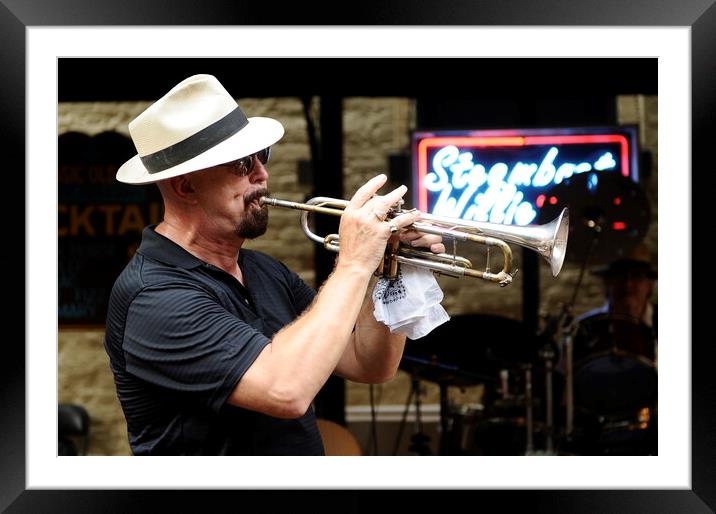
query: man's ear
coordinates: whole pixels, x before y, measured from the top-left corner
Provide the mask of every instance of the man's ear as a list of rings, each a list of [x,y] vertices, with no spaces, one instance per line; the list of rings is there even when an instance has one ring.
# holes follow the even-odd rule
[[[187,175],[182,175],[169,179],[171,188],[175,195],[180,199],[185,201],[189,201],[193,199],[193,194],[195,191],[190,175],[186,174]]]

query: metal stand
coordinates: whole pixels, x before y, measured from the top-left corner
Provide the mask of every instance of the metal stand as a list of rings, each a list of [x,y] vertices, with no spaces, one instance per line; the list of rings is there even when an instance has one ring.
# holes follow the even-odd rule
[[[525,392],[526,414],[526,450],[525,455],[534,455],[533,422],[532,388],[532,374],[531,365],[526,364],[524,368],[525,374]]]
[[[413,375],[412,380],[412,393],[415,397],[415,404],[416,410],[414,427],[415,431],[411,437],[411,443],[408,449],[411,454],[418,455],[431,455],[432,453],[429,446],[430,438],[423,433],[423,428],[421,419],[420,402],[420,390],[419,381],[416,375]]]
[[[449,404],[448,403],[448,385],[444,382],[439,382],[440,400],[440,421],[441,431],[439,455],[449,455],[449,438],[448,413]]]
[[[562,344],[565,354],[565,378],[566,400],[565,437],[566,443],[571,443],[573,437],[574,407],[573,384],[573,346],[574,334],[576,330],[576,324],[573,320],[569,323],[562,327]]]
[[[562,305],[562,309],[556,319],[556,323],[551,326],[553,337],[558,340],[560,349],[562,353],[565,375],[565,425],[564,436],[567,443],[571,443],[574,433],[573,357],[573,342],[578,326],[572,313],[590,256],[597,243],[602,227],[592,219],[586,225],[594,232],[580,268],[580,273],[571,298],[569,302]],[[548,343],[542,351],[542,355],[545,362],[546,378],[546,389],[545,393],[547,406],[546,419],[547,431],[546,450],[548,454],[554,451],[553,426],[553,397],[552,376],[554,355]]]
[[[546,400],[545,423],[545,453],[548,455],[554,455],[554,433],[553,410],[553,362],[555,355],[554,350],[550,344],[546,344],[540,352],[540,355],[544,361],[545,371],[545,394]]]
[[[400,425],[393,449],[393,456],[397,455],[399,446],[405,425],[410,405],[415,395],[416,416],[414,426],[415,431],[411,437],[409,448],[410,452],[415,455],[431,455],[431,451],[429,446],[430,438],[422,432],[422,426],[420,410],[420,382],[416,373],[411,373],[411,387],[402,416]]]

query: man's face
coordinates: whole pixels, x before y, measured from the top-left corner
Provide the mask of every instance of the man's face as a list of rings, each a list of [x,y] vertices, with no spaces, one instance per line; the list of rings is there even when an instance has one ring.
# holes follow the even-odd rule
[[[200,205],[207,216],[208,224],[215,227],[221,232],[232,232],[239,237],[245,239],[251,239],[261,236],[266,232],[268,223],[268,207],[260,205],[259,200],[260,196],[268,196],[269,192],[267,184],[268,174],[262,163],[257,160],[252,169],[247,175],[238,174],[233,166],[219,166],[196,174],[194,185]]]

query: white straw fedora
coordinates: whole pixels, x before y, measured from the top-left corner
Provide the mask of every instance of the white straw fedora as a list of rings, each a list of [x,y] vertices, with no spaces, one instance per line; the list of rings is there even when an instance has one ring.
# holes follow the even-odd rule
[[[138,154],[121,166],[116,175],[117,180],[131,184],[146,184],[226,163],[257,152],[277,142],[285,134],[281,122],[265,117],[247,118],[237,103],[214,76],[203,74],[190,77],[181,82],[129,123],[129,131]]]

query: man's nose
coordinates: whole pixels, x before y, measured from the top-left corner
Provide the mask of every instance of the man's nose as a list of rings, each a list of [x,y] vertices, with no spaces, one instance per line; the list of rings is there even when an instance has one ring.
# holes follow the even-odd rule
[[[255,183],[266,182],[269,176],[267,168],[257,159],[255,159],[254,165],[252,170],[249,175],[250,182]]]

